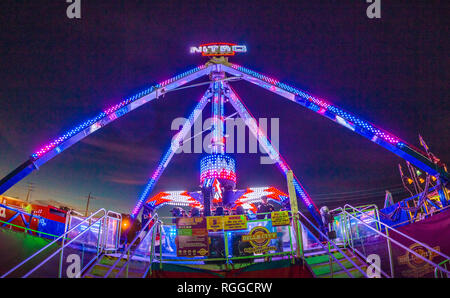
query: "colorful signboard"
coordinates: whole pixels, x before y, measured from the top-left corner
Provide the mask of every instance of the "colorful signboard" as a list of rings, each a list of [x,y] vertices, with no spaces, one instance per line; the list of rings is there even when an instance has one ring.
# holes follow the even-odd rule
[[[221,216],[211,216],[207,217],[207,227],[208,231],[215,231],[222,230],[224,226],[223,225],[223,217]]]
[[[271,213],[272,226],[281,226],[288,225],[290,224],[290,220],[288,211],[277,211]]]
[[[206,226],[206,219],[202,217],[182,217],[176,219],[177,235],[175,242],[177,249],[177,256],[182,257],[188,257],[205,256],[209,255],[209,245],[208,232]]]
[[[231,230],[243,230],[247,229],[247,217],[244,215],[232,215],[228,216],[223,216],[223,222],[224,230],[228,231]]]
[[[272,239],[277,239],[277,232],[270,232],[266,227],[260,226],[256,226],[246,235],[242,235],[242,241],[248,241],[252,246],[244,248],[244,252],[249,253],[265,253],[271,251],[276,251],[277,247],[273,246],[269,246]]]

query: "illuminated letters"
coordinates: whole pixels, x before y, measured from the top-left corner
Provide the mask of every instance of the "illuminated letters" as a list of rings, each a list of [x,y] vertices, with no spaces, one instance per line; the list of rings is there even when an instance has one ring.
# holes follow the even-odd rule
[[[194,54],[195,53],[202,53],[203,56],[230,56],[235,54],[236,53],[242,53],[247,51],[246,46],[244,45],[239,45],[224,43],[212,43],[210,44],[206,44],[195,47],[195,46],[190,48],[190,53]]]

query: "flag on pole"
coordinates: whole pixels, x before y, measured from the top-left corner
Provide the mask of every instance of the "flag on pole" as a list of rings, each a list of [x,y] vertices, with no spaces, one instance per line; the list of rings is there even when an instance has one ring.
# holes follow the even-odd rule
[[[404,176],[402,169],[401,164],[398,164],[399,169],[402,180]]]
[[[420,144],[424,147],[427,152],[428,152],[429,148],[419,133],[419,140]]]
[[[394,204],[393,198],[391,193],[387,190],[386,190],[384,206],[384,208],[391,206]]]

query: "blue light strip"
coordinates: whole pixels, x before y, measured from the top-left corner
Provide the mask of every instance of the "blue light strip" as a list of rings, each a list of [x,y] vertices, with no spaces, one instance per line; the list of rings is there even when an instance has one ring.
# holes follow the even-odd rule
[[[202,76],[208,74],[211,66],[203,65],[192,69],[154,86],[149,88],[122,101],[116,105],[100,113],[95,117],[75,127],[32,154],[28,160],[10,173],[0,180],[0,194],[4,193],[11,187],[54,157],[74,144],[120,117],[168,92]]]
[[[402,158],[409,161],[419,168],[433,175],[438,175],[447,182],[449,180],[448,173],[444,165],[440,163],[436,165],[428,158],[426,153],[391,134],[358,117],[323,100],[312,96],[302,91],[244,67],[231,63],[231,67],[224,65],[221,67],[228,73],[237,76],[242,76],[243,79],[286,98],[303,106],[353,131],[387,149]]]
[[[359,126],[360,129],[364,129],[373,134],[373,136],[377,136],[394,145],[400,142],[398,138],[374,126],[366,121],[351,114],[321,99],[312,96],[302,91],[261,74],[244,67],[232,64],[231,67],[244,73],[250,75],[282,89],[298,96],[294,100],[305,105],[312,110],[316,112],[320,112],[322,114],[328,111],[343,118],[350,123],[347,123],[352,126]]]
[[[114,120],[129,112],[130,109],[126,106],[145,96],[159,89],[167,86],[170,84],[206,68],[207,67],[203,65],[185,72],[165,81],[149,88],[128,98],[113,106],[100,113],[95,117],[82,123],[54,140],[50,143],[34,153],[30,156],[34,159],[37,159],[71,137],[80,132],[84,129],[98,122],[104,118],[108,116],[110,120]],[[103,126],[99,122],[98,125],[91,128],[94,131]]]

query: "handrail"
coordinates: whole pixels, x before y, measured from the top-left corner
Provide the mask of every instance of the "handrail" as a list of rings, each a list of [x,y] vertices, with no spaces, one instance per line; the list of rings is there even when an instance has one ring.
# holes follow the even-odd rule
[[[89,227],[93,226],[99,221],[103,219],[106,215],[106,210],[103,208],[101,208],[74,227],[60,236],[56,239],[45,246],[17,265],[1,276],[0,278],[3,278],[15,271],[20,267],[26,263],[46,249],[57,242],[61,239],[66,237],[68,234],[93,217],[99,213],[103,211],[104,215],[93,223],[87,228],[74,238],[73,238],[63,246],[58,249],[54,253],[39,264],[26,274],[22,277],[26,277],[40,267],[52,257],[58,253],[59,251],[72,242],[89,230]]]
[[[137,251],[144,242],[144,238],[145,239],[150,235],[152,235],[153,238],[153,230],[157,225],[158,221],[156,221],[139,243],[134,250],[132,254],[127,257],[127,261],[124,263],[119,271],[116,275],[115,277],[118,278],[124,269],[132,259],[134,255],[135,255]],[[139,237],[139,234],[138,235]]]
[[[446,262],[447,263],[450,263],[450,259],[446,259],[448,260],[445,260],[438,264],[441,265],[447,266]],[[438,268],[436,267],[434,272],[435,276],[435,278],[438,278]],[[450,277],[448,274],[447,273],[447,277]],[[442,278],[442,273],[441,276]]]
[[[354,251],[355,252],[361,255],[362,257],[367,258],[367,256],[363,253],[361,252],[357,249],[353,247],[353,238],[350,232],[350,237],[352,242],[349,241],[349,245]],[[381,269],[381,265],[380,267],[375,264],[371,264],[377,269],[378,269],[381,274],[383,274],[383,276],[387,278],[391,278],[391,276],[390,276]],[[333,210],[334,212],[339,211],[344,214],[346,215],[349,214],[346,210],[341,207],[339,207]],[[347,232],[345,229],[344,243],[347,242]],[[344,224],[347,225],[347,222]],[[359,218],[358,220],[360,220]],[[348,240],[350,240],[349,238]]]
[[[331,240],[319,229],[304,215],[299,211],[298,210],[298,214],[302,216],[311,226],[313,226],[316,231],[330,243],[342,254],[344,258],[345,258],[367,278],[367,274],[355,263]],[[332,256],[348,275],[353,278],[354,277],[338,260],[332,253],[329,253],[330,256]],[[320,245],[324,248],[324,246],[320,241],[315,235],[311,233],[313,237],[317,240]]]
[[[354,262],[341,250],[340,250],[338,246],[319,230],[317,231],[328,240],[330,244],[338,250],[343,256],[345,258],[356,268],[366,277],[368,277],[367,276],[366,272],[362,269]],[[348,276],[353,278],[354,277],[347,269],[332,253],[328,253],[333,260],[339,265]],[[318,241],[322,248],[327,249],[325,245],[323,245],[319,239],[313,234],[312,235],[316,241]],[[263,257],[261,256],[251,256],[253,257],[249,256],[244,258],[252,258]],[[161,217],[161,219],[165,218],[166,219],[172,219],[177,217]],[[216,258],[213,260],[226,260],[226,258]],[[271,220],[269,219],[256,219],[255,222],[258,221],[267,220]],[[317,229],[306,217],[305,219],[313,226]],[[292,251],[288,252],[284,253],[286,254],[292,254]],[[275,254],[269,254],[272,255],[278,255],[281,253],[277,253]],[[264,213],[265,214],[271,214],[271,212],[266,212],[268,213]],[[264,214],[262,213],[258,213],[254,215],[262,214]],[[291,213],[288,209],[287,212]],[[235,258],[231,258],[229,259],[233,259]],[[303,213],[302,216],[304,217]],[[160,258],[162,257],[161,255]],[[148,272],[148,267],[147,270]]]
[[[281,252],[271,253],[266,253],[262,255],[251,255],[232,257],[234,256],[229,257],[229,254],[221,258],[212,258],[204,256],[203,257],[199,256],[195,257],[194,259],[189,257],[179,257],[176,259],[165,259],[166,261],[175,262],[180,262],[191,261],[195,262],[201,260],[206,262],[211,261],[223,261],[227,262],[230,260],[256,259],[260,258],[276,256],[288,256],[289,258],[295,254],[295,251],[292,250],[292,237],[289,237],[289,241],[291,250]],[[167,223],[171,223],[164,226],[164,222],[162,222],[162,226],[170,228],[170,227],[174,227],[172,220],[178,217],[169,217],[165,216],[163,217],[159,217],[159,219],[168,219]],[[257,223],[271,221],[271,218],[266,218],[262,219],[247,220],[248,223]],[[220,229],[215,232],[217,233],[231,232],[235,231],[226,231]],[[162,244],[160,247],[160,264],[162,261]],[[164,227],[161,230],[161,235],[166,235]],[[282,210],[288,212],[291,219],[292,217],[290,210]],[[263,213],[256,213],[260,215],[263,214],[270,214],[273,212],[267,212]],[[235,214],[231,216],[237,216],[244,215],[246,214]],[[228,242],[228,238],[224,235],[225,242]],[[291,227],[289,226],[289,232]]]
[[[433,252],[447,259],[450,259],[450,257],[432,248],[426,244],[419,241],[401,232],[396,229],[391,227],[384,223],[362,212],[358,209],[348,204],[347,204],[343,207],[347,206],[359,212],[360,213],[364,214],[372,219],[379,224],[380,224],[397,233],[408,239],[421,245]]]
[[[155,234],[153,234],[152,237],[151,250],[149,262],[149,266],[145,269],[142,278],[145,278],[150,270],[151,270],[153,262],[153,258],[155,257]],[[160,252],[161,250],[162,242],[161,225],[162,223],[159,219],[154,226],[157,226],[157,229],[156,234],[160,233]],[[162,257],[160,253],[160,261]]]
[[[409,252],[413,254],[430,265],[436,268],[436,267],[450,275],[450,272],[444,268],[437,264],[425,258],[421,255],[415,252],[409,248],[405,246],[399,242],[387,236],[381,232],[375,229],[360,219],[345,211],[344,212],[348,215],[356,219],[373,231],[378,234],[394,243]],[[347,206],[371,218],[378,223],[383,225],[397,233],[414,242],[417,243],[430,250],[447,259],[450,259],[449,257],[444,254],[439,252],[425,244],[387,225],[362,212],[358,209],[350,205],[347,204],[343,207]]]
[[[114,249],[112,249],[113,250],[117,250],[120,236],[118,235],[121,235],[121,230],[122,226],[121,224],[122,220],[122,216],[121,213],[116,212],[109,210],[108,209],[107,215],[106,213],[107,218],[112,218],[119,221],[118,228],[115,234],[116,241]],[[106,234],[103,240],[104,241],[103,245],[105,248],[103,249],[106,251],[112,250],[111,249],[107,249],[105,246],[108,239],[108,235]],[[117,218],[110,216],[110,214],[113,215],[117,216]]]
[[[139,237],[142,231],[145,230],[152,221],[154,219],[158,219],[158,215],[156,212],[147,222],[136,235],[132,242],[131,242],[127,248],[116,261],[111,267],[105,275],[104,278],[107,278],[111,273],[123,257],[126,253],[127,254],[132,247],[135,242]]]

